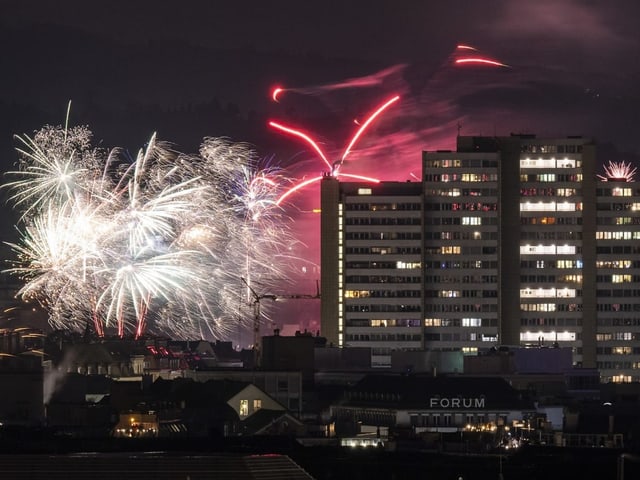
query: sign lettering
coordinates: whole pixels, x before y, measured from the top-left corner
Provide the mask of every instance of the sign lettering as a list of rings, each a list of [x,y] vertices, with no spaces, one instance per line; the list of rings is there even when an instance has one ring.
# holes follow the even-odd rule
[[[480,397],[465,398],[457,397],[451,398],[445,397],[430,397],[429,404],[430,408],[469,408],[485,408],[485,397]]]

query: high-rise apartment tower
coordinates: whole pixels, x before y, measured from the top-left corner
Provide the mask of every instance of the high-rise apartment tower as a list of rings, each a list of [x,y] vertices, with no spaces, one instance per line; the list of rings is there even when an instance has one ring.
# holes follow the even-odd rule
[[[322,332],[336,346],[371,346],[373,365],[389,366],[391,352],[397,348],[454,351],[473,354],[496,345],[550,347],[572,347],[575,366],[600,369],[603,381],[640,381],[640,184],[625,176],[624,168],[604,170],[597,166],[595,142],[582,137],[538,138],[530,134],[505,137],[459,137],[456,151],[423,152],[422,182],[343,183],[328,175],[322,182]]]

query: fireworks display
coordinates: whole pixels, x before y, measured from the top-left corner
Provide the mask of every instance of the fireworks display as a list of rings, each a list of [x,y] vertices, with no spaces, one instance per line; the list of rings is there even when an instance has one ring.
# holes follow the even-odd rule
[[[294,242],[287,228],[288,223],[276,203],[287,180],[275,168],[263,167],[249,146],[218,138],[205,138],[197,155],[182,154],[153,136],[133,161],[123,159],[119,151],[105,151],[91,147],[91,132],[85,127],[44,127],[32,137],[19,137],[19,168],[6,174],[9,181],[5,184],[11,203],[21,215],[18,226],[21,240],[11,245],[18,258],[7,272],[21,277],[25,283],[19,294],[23,299],[40,302],[48,311],[51,327],[81,331],[91,322],[97,335],[113,334],[142,336],[147,329],[181,338],[225,338],[244,323],[250,327],[252,316],[240,314],[239,308],[247,305],[245,278],[267,289],[283,281],[283,265]]]
[[[379,158],[376,147],[390,148],[402,153],[405,144],[415,145],[398,131],[381,143],[379,134],[362,149],[361,142],[377,121],[393,108],[401,119],[415,125],[415,114],[404,104],[399,112],[400,95],[384,93],[396,90],[405,66],[397,65],[371,75],[349,79],[329,85],[289,88],[278,86],[271,91],[271,99],[278,104],[290,95],[316,95],[362,88],[376,88],[385,99],[355,123],[355,130],[341,151],[323,152],[325,146],[297,127],[280,121],[269,121],[269,127],[304,142],[323,167],[295,181],[284,177],[279,170],[261,166],[249,146],[218,138],[206,138],[197,155],[184,154],[152,137],[133,161],[122,157],[121,152],[92,148],[90,131],[84,127],[45,127],[32,136],[19,137],[19,168],[7,173],[8,182],[4,184],[12,204],[19,213],[20,240],[10,245],[18,257],[7,271],[25,280],[18,296],[44,305],[54,328],[83,330],[90,321],[97,334],[142,335],[147,331],[161,332],[180,338],[224,338],[253,323],[251,312],[239,310],[252,302],[243,277],[263,291],[274,292],[282,288],[283,280],[292,280],[288,270],[298,259],[289,219],[283,212],[284,202],[301,189],[318,184],[324,172],[338,178],[378,183],[380,178],[353,172],[355,162],[362,173],[361,161]],[[466,64],[486,68],[508,66],[479,54],[476,48],[459,44],[446,64],[459,68]],[[403,98],[410,94],[404,87]]]
[[[605,175],[598,175],[598,179],[605,181],[613,181],[632,182],[637,169],[631,164],[623,161],[619,162],[613,162],[611,161],[604,167]]]
[[[367,117],[366,121],[362,123],[353,136],[344,150],[339,160],[331,162],[316,142],[310,136],[299,130],[271,120],[268,125],[278,130],[288,134],[302,139],[310,145],[326,165],[331,175],[337,177],[341,176],[362,181],[366,181],[375,183],[379,183],[380,180],[370,177],[341,172],[341,167],[359,139],[376,118],[384,112],[384,111],[401,98],[397,94],[386,101]],[[277,204],[281,204],[285,199],[295,192],[322,179],[322,175],[300,182],[289,189],[277,200]],[[283,88],[278,87],[272,92],[272,97],[276,102],[278,93],[282,92]]]
[[[277,104],[296,101],[296,97],[308,96],[318,101],[330,111],[341,114],[345,111],[335,105],[342,106],[347,90],[356,95],[361,89],[372,89],[376,92],[368,95],[369,99],[385,95],[388,99],[383,101],[367,115],[353,121],[358,126],[342,151],[322,150],[332,145],[323,144],[302,128],[286,121],[272,120],[267,124],[275,130],[306,143],[315,157],[321,161],[325,171],[334,176],[369,182],[403,179],[413,176],[413,172],[404,173],[407,167],[412,170],[420,167],[411,159],[420,157],[414,153],[428,147],[433,140],[434,131],[447,128],[448,122],[451,132],[459,131],[461,117],[442,119],[442,113],[449,115],[454,108],[444,98],[468,95],[468,81],[473,82],[477,72],[490,72],[511,70],[510,66],[486,55],[473,46],[459,43],[435,73],[426,77],[428,83],[418,88],[407,83],[408,65],[396,65],[365,76],[352,78],[325,85],[287,87],[282,84],[275,85],[270,92],[270,99]],[[284,193],[281,200],[287,199],[296,192],[307,187],[312,188],[323,177],[315,167],[304,171],[303,179]],[[365,136],[369,136],[367,146],[358,145],[358,168],[360,175],[355,175],[353,171],[356,161],[351,164],[347,161],[355,145]],[[372,124],[383,121],[378,117],[384,116],[387,123],[393,115],[391,123],[393,130],[387,129],[385,134],[370,132]],[[393,161],[394,168],[379,168],[382,163],[389,166],[389,161]],[[390,91],[398,93],[389,96]],[[336,118],[337,123],[344,124]]]

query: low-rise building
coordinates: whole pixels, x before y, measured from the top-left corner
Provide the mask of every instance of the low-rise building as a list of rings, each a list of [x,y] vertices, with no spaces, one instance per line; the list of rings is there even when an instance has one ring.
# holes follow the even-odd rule
[[[352,388],[347,391],[344,400],[332,406],[331,410],[336,423],[336,432],[339,436],[359,434],[366,430],[378,432],[408,430],[414,433],[429,432],[452,432],[476,429],[491,430],[533,417],[535,413],[534,404],[502,379],[495,377],[431,376],[378,374],[366,376]]]

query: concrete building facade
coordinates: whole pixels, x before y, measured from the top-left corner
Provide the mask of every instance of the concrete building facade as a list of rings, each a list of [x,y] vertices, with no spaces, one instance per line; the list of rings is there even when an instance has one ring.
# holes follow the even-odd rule
[[[373,366],[389,366],[389,354],[396,349],[424,349],[442,351],[459,351],[472,355],[496,345],[571,347],[575,366],[600,369],[603,381],[626,382],[640,380],[640,247],[636,246],[640,237],[640,188],[618,168],[598,169],[595,142],[583,137],[539,138],[529,134],[506,137],[459,137],[456,151],[423,152],[422,182],[343,183],[329,176],[322,181],[322,334],[338,346],[371,346]]]
[[[422,187],[420,183],[342,183],[328,175],[322,181],[321,312],[323,334],[330,344],[342,347],[371,347],[371,366],[390,366],[392,350],[408,348],[423,348],[422,309],[423,281],[422,268]]]

